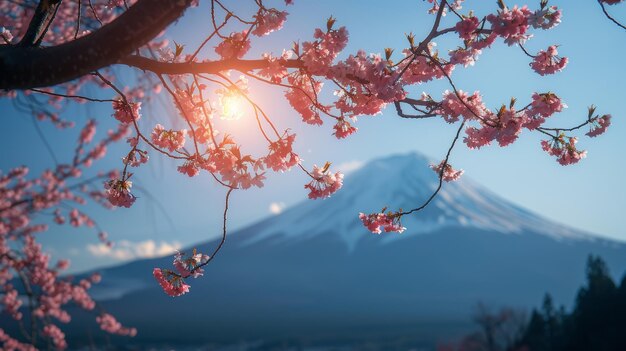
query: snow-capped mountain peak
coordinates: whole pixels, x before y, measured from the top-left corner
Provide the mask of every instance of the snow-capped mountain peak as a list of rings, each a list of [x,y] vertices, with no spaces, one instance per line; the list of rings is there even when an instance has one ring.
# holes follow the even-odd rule
[[[410,153],[373,160],[346,177],[343,188],[329,199],[305,201],[268,220],[256,234],[246,240],[246,245],[269,239],[278,242],[309,239],[319,235],[339,235],[352,250],[362,238],[369,234],[357,217],[360,212],[368,213],[380,211],[384,207],[394,210],[399,208],[408,209],[421,205],[438,186],[437,174],[428,166],[434,162],[417,153]],[[379,242],[384,243],[413,235],[429,233],[446,228],[475,228],[509,234],[532,232],[547,235],[557,239],[592,239],[592,236],[550,221],[517,206],[463,176],[459,181],[444,184],[436,198],[423,210],[403,218],[402,223],[408,229],[402,234],[387,234]]]

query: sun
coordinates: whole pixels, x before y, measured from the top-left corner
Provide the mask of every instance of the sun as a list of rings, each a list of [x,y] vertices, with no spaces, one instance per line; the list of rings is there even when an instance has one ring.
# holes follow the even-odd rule
[[[222,108],[221,115],[222,120],[236,120],[240,119],[243,115],[244,111],[243,112],[245,102],[241,94],[237,91],[229,90],[220,97],[220,103]]]

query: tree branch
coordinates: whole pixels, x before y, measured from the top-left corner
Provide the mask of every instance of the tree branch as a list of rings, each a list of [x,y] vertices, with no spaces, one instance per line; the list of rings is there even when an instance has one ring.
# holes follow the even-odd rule
[[[185,9],[190,6],[192,0],[139,0],[136,4],[110,23],[90,34],[70,42],[47,48],[4,45],[0,46],[0,89],[26,89],[38,87],[50,86],[67,82],[116,63],[120,59],[127,56],[155,37],[170,24],[182,15]]]
[[[27,30],[19,45],[27,47],[32,46],[36,46],[41,42],[47,31],[56,14],[56,12],[61,3],[61,0],[41,0],[36,8]]]
[[[251,70],[264,68],[269,66],[269,61],[264,59],[252,60],[227,59],[225,60],[200,62],[185,62],[177,63],[163,62],[136,55],[130,55],[119,60],[117,63],[126,65],[159,74],[175,75],[184,74],[214,74],[232,69],[243,72],[247,72]],[[291,59],[286,61],[283,67],[290,68],[304,68],[303,61],[296,59]]]

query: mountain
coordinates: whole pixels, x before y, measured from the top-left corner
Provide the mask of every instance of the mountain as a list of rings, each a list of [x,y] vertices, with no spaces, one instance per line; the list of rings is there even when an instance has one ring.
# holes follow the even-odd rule
[[[166,297],[151,276],[152,267],[171,267],[172,257],[136,261],[102,271],[103,282],[93,290],[104,306],[125,324],[138,327],[139,333],[133,342],[162,343],[230,343],[243,340],[297,340],[301,343],[332,342],[364,342],[368,340],[412,340],[419,345],[432,345],[435,341],[464,331],[474,306],[479,300],[493,306],[531,307],[539,304],[545,292],[550,292],[557,302],[570,304],[583,280],[586,257],[591,253],[601,255],[615,271],[621,274],[626,268],[626,245],[558,224],[512,204],[467,178],[446,184],[433,202],[424,210],[403,219],[406,233],[374,235],[366,231],[358,218],[358,212],[374,212],[384,206],[410,208],[426,199],[437,185],[437,176],[428,166],[429,160],[417,153],[374,160],[347,177],[344,188],[327,200],[307,201],[228,236],[225,246],[200,279],[190,279],[191,292],[178,298]],[[211,252],[217,241],[195,245],[204,252]],[[72,337],[80,339],[78,330]],[[78,318],[77,326],[85,322]]]

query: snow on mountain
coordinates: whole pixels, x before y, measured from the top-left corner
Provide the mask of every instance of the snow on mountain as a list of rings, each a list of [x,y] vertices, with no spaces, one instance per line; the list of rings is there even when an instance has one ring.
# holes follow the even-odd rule
[[[373,161],[347,177],[344,182],[344,187],[329,199],[304,202],[285,211],[271,221],[271,225],[265,226],[245,242],[251,245],[269,238],[287,241],[292,240],[306,240],[314,236],[330,232],[337,233],[352,250],[367,233],[358,218],[359,212],[371,213],[380,211],[386,205],[392,210],[399,208],[406,209],[414,208],[424,202],[438,186],[437,174],[427,165],[434,163],[418,153],[402,154]],[[392,234],[384,235],[379,242],[386,243],[418,234],[433,232],[446,228],[470,228],[493,231],[505,234],[519,234],[530,231],[547,235],[556,239],[575,239],[594,240],[593,236],[550,221],[514,205],[464,176],[458,181],[444,184],[442,189],[430,205],[420,212],[403,218],[403,225],[409,229],[402,235]]]

